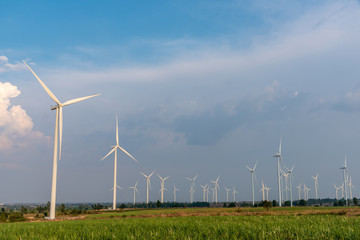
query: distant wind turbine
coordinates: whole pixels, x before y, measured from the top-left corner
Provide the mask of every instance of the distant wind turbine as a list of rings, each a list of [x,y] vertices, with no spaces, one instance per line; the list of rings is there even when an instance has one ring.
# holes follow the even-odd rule
[[[225,187],[224,187],[226,191],[227,201],[226,199],[227,204],[229,202],[228,198],[228,194],[231,189],[229,189]]]
[[[258,162],[256,162],[253,168],[251,168],[247,166],[245,167],[250,171],[252,180],[252,204],[254,207],[255,202],[254,189],[254,175],[257,163]]]
[[[187,178],[187,177],[185,178],[191,182],[190,185],[190,203],[193,203],[194,199],[195,185],[195,181],[198,176],[197,174],[193,179]]]
[[[215,181],[211,181],[213,184],[214,182],[215,187],[214,185],[215,191],[215,203],[217,203],[217,191],[220,190],[218,183],[219,179],[219,175]]]
[[[315,199],[318,199],[318,174],[317,172],[316,177],[311,177],[314,179],[315,189]]]
[[[277,159],[277,170],[278,186],[278,197],[279,205],[281,208],[282,204],[281,187],[280,176],[281,178],[280,169],[280,160],[282,160],[281,155],[281,138],[280,141],[279,149],[278,153],[277,153],[272,157],[276,157]]]
[[[137,189],[138,180],[135,185],[133,187],[129,187],[131,190],[132,188],[134,192],[134,196],[133,203],[135,207],[136,197],[136,191],[139,195],[139,193]]]
[[[163,203],[163,194],[164,190],[168,190],[164,187],[164,184],[165,180],[169,178],[169,176],[164,178],[163,178],[158,174],[157,174],[160,179],[161,185],[161,190],[160,188],[161,196],[161,203]]]
[[[174,191],[173,189],[174,193],[174,202],[176,202],[176,191],[180,191],[179,188],[178,190],[174,184]]]
[[[55,219],[56,197],[57,173],[57,158],[59,153],[59,160],[61,159],[62,141],[63,117],[62,108],[65,106],[85,100],[99,95],[101,94],[98,94],[74,99],[61,103],[58,99],[50,90],[40,79],[35,73],[27,64],[24,60],[23,62],[26,66],[33,74],[53,101],[55,101],[57,105],[51,108],[51,110],[56,110],[55,130],[54,143],[53,163],[52,182],[51,198],[50,205],[50,214],[49,219]],[[57,151],[59,146],[59,152]]]
[[[118,127],[118,120],[116,115],[116,145],[114,146],[112,146],[112,150],[105,156],[101,159],[101,161],[108,157],[113,151],[114,153],[114,173],[113,190],[114,188],[113,197],[113,210],[117,209],[116,208],[116,190],[117,182],[116,184],[117,178],[117,149],[119,149],[129,156],[130,157],[136,162],[138,162],[133,156],[129,154],[126,150],[119,146],[119,142]]]
[[[236,202],[236,193],[238,193],[235,189],[235,187],[233,187],[233,201]]]
[[[298,195],[299,199],[300,202],[301,198],[301,183],[297,186],[295,187],[298,188],[298,192],[299,196]]]
[[[351,175],[350,177],[349,180],[350,178],[349,183],[349,187],[350,199],[353,199],[352,190],[352,189],[356,189],[355,188],[352,183],[351,179]]]
[[[344,184],[345,196],[346,206],[348,206],[348,197],[347,192],[348,194],[347,187],[348,183],[347,182],[347,173],[348,175],[346,160],[346,154],[345,157],[344,166],[339,169],[342,169],[343,171]]]
[[[206,190],[208,185],[202,186],[204,185],[200,185],[201,187],[202,189],[203,187],[203,202],[207,201],[206,200]]]
[[[152,173],[148,175],[148,176],[141,172],[140,172],[147,180],[147,199],[146,204],[150,203],[149,202],[149,187],[151,191],[151,185],[150,178],[153,174],[155,171],[152,172]]]

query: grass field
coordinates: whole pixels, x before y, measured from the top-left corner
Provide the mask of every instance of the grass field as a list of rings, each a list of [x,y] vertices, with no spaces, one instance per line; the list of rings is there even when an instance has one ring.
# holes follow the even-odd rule
[[[206,208],[198,209],[175,209],[133,210],[122,212],[102,212],[85,216],[81,216],[76,220],[45,221],[35,222],[9,223],[0,224],[0,239],[360,239],[360,213],[359,208],[274,208],[269,211],[259,208],[230,209],[216,208]]]

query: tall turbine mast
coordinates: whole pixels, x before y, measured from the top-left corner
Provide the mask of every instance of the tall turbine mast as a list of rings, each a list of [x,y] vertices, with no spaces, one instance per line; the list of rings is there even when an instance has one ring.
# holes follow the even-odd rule
[[[211,181],[213,184],[214,182],[215,187],[214,185],[215,193],[215,203],[217,203],[217,190],[220,190],[218,183],[219,177],[219,175],[215,181]]]
[[[311,177],[314,179],[315,189],[315,199],[318,199],[318,174],[317,172],[316,177]]]
[[[348,206],[348,197],[347,193],[348,195],[347,187],[348,183],[347,182],[347,169],[346,160],[346,156],[345,154],[345,159],[344,166],[339,169],[342,169],[343,171],[344,187],[345,192],[345,196],[346,206]]]
[[[228,197],[229,191],[232,189],[229,189],[225,187],[224,187],[226,191],[227,201],[226,199],[227,204],[229,202]]]
[[[174,184],[174,191],[173,189],[174,193],[174,202],[176,202],[176,191],[180,191],[179,188],[178,190]]]
[[[135,185],[133,187],[129,187],[131,190],[132,188],[134,192],[133,195],[134,193],[133,204],[135,208],[136,197],[136,193],[140,194],[139,193],[137,189],[138,180]]]
[[[51,110],[56,110],[55,130],[54,139],[53,167],[52,176],[51,200],[50,203],[50,214],[49,219],[55,219],[56,197],[57,175],[57,158],[61,159],[62,147],[62,140],[63,118],[62,107],[69,105],[100,95],[100,94],[93,95],[74,99],[61,103],[57,98],[51,91],[40,79],[35,73],[27,64],[24,60],[23,62],[36,78],[53,101],[55,101],[57,105],[51,108]],[[59,152],[58,150],[59,147]]]
[[[277,153],[272,157],[276,157],[277,159],[277,170],[278,186],[278,197],[279,205],[281,208],[282,204],[281,188],[280,177],[281,177],[280,168],[281,151],[281,138],[280,141],[279,149],[278,153]]]
[[[163,178],[158,174],[157,174],[160,179],[161,187],[160,191],[161,193],[161,203],[163,203],[163,194],[164,190],[168,190],[164,187],[164,184],[165,180],[169,178],[169,176],[164,178]]]

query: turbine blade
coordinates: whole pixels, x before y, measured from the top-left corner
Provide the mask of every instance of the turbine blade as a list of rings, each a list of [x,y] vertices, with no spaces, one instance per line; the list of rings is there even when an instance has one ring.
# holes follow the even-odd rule
[[[24,60],[23,62],[27,67],[33,74],[37,79],[44,89],[48,94],[56,103],[60,105],[61,104],[59,100],[56,97],[50,90],[40,79],[35,73],[27,64]]]
[[[255,171],[257,164],[257,162],[256,162],[253,168],[253,171]]]
[[[59,112],[59,160],[61,160],[62,146],[62,139],[63,123],[63,119],[62,108],[60,105],[57,109]]]
[[[106,156],[101,159],[101,162],[103,160],[113,152],[117,149],[115,148],[113,148]]]
[[[193,180],[194,181],[197,179],[198,175],[197,174]]]
[[[149,179],[155,172],[154,170],[149,176]]]
[[[253,170],[249,167],[247,166],[246,166],[245,167],[251,171]]]
[[[116,146],[119,148],[130,157],[136,162],[138,163],[138,161],[130,154],[124,149],[118,145]]]
[[[149,178],[148,177],[149,187],[151,191],[151,183]]]
[[[281,146],[282,140],[280,139],[279,151],[279,155],[281,155]]]
[[[148,176],[147,177],[144,173],[140,172],[143,176],[147,178]]]
[[[69,100],[63,103],[62,105],[65,106],[78,102],[94,97],[99,95],[101,94],[96,94],[94,95],[83,97],[78,98],[70,100]]]

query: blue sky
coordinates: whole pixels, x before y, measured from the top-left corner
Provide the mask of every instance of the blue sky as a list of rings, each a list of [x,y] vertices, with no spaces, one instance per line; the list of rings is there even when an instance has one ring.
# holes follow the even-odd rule
[[[0,79],[1,85],[0,120],[0,180],[0,192],[7,193],[0,198],[0,202],[46,202],[50,199],[51,162],[55,113],[48,110],[53,103],[32,75],[20,62],[26,58],[34,70],[61,101],[97,93],[102,96],[64,108],[63,158],[59,164],[58,181],[58,202],[111,201],[113,158],[100,162],[115,141],[115,115],[119,115],[120,144],[139,160],[139,164],[134,163],[124,155],[120,156],[118,182],[121,187],[130,187],[139,179],[140,201],[145,201],[145,178],[138,173],[156,171],[161,175],[170,175],[164,200],[172,199],[172,186],[174,182],[181,190],[177,197],[181,202],[189,199],[187,177],[199,176],[199,184],[206,184],[220,175],[220,201],[226,198],[224,187],[235,187],[240,191],[239,200],[251,200],[250,174],[245,167],[258,161],[257,176],[259,190],[262,180],[273,189],[268,193],[272,199],[276,197],[276,164],[272,156],[278,148],[279,139],[283,138],[283,155],[287,166],[295,165],[294,184],[304,182],[313,189],[313,177],[319,172],[320,197],[334,197],[333,184],[341,185],[341,166],[346,153],[355,188],[360,180],[355,173],[360,167],[358,160],[360,93],[359,70],[360,30],[359,26],[360,6],[358,1],[277,1],[138,1],[134,2],[110,1],[55,2],[43,1],[0,1]],[[152,176],[151,200],[158,200],[159,180]],[[132,201],[130,189],[119,192],[118,201]],[[197,201],[202,197],[199,186],[196,195]]]

